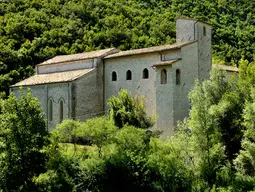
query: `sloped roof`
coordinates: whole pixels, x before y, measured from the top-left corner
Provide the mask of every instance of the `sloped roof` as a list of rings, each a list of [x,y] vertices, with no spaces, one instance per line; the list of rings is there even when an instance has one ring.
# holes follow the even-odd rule
[[[170,60],[157,62],[157,63],[152,66],[152,67],[156,67],[163,66],[171,65],[176,62],[182,59],[180,58],[178,59]]]
[[[108,48],[110,49],[105,49],[101,50],[88,52],[75,54],[67,55],[61,55],[53,57],[53,58],[43,62],[44,63],[39,64],[39,66],[42,65],[54,64],[59,63],[72,61],[81,60],[89,59],[93,58],[102,57],[106,56],[106,55],[118,52],[119,51],[115,48]]]
[[[197,41],[192,41],[188,42],[181,42],[169,45],[156,46],[147,48],[138,49],[123,51],[121,51],[117,53],[106,56],[105,58],[112,58],[126,56],[132,55],[143,54],[155,52],[165,51],[170,50],[179,49],[184,46],[195,42]]]
[[[235,72],[239,72],[239,68],[231,66],[224,65],[218,64],[214,64],[213,67],[221,69],[226,71]]]
[[[11,86],[11,87],[24,86],[35,85],[46,84],[64,82],[69,82],[75,80],[88,73],[94,71],[92,70],[97,70],[94,68],[90,69],[87,69],[71,71],[59,72],[55,73],[43,74],[38,74],[30,77],[26,79]]]

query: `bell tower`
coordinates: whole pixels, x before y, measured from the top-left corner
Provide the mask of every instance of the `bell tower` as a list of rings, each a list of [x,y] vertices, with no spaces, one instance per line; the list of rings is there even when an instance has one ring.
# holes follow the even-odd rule
[[[197,49],[198,53],[198,69],[197,76],[199,80],[209,79],[211,67],[212,65],[212,50],[211,45],[212,37],[211,39],[212,33],[212,28],[210,24],[200,21],[196,19],[184,18],[177,18],[176,25],[176,41],[177,43],[182,42],[197,41],[198,47]]]

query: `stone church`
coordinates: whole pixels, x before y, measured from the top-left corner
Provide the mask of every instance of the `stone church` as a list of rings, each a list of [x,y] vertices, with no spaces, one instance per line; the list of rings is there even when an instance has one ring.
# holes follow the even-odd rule
[[[114,48],[71,55],[60,55],[35,66],[36,74],[16,84],[11,86],[11,90],[17,95],[20,86],[31,89],[33,95],[38,98],[47,117],[48,125],[48,130],[52,130],[59,123],[64,119],[73,119],[85,121],[88,118],[104,114],[108,112],[107,100],[113,95],[117,95],[121,88],[127,89],[134,95],[138,93],[146,98],[146,107],[148,115],[157,115],[156,128],[164,131],[164,135],[168,135],[172,133],[177,121],[187,117],[190,109],[190,104],[187,97],[190,90],[194,84],[195,79],[203,80],[208,79],[212,64],[211,33],[211,25],[195,19],[178,18],[176,22],[176,43],[171,45],[165,45],[125,51],[120,51]]]

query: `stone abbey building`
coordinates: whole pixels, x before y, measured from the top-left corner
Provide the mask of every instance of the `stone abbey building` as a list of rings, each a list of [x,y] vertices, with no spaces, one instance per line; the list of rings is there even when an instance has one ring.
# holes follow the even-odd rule
[[[74,119],[83,121],[91,117],[107,113],[107,100],[113,95],[117,95],[121,88],[127,89],[134,95],[137,93],[146,97],[146,108],[149,115],[156,114],[157,120],[155,127],[164,131],[165,136],[171,134],[177,121],[182,119],[188,116],[190,105],[187,97],[190,90],[194,84],[194,81],[197,77],[199,80],[208,79],[212,64],[211,43],[211,27],[209,24],[193,19],[178,18],[176,22],[176,44],[159,46],[147,48],[124,51],[120,51],[114,48],[77,54],[57,56],[40,64],[36,65],[36,74],[10,87],[17,96],[20,85],[26,88],[31,88],[32,94],[38,98],[47,117],[49,131],[64,119]]]

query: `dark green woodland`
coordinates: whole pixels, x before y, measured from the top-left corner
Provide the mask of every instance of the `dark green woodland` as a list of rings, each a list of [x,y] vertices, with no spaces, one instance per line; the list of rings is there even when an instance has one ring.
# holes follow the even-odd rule
[[[255,191],[255,63],[254,59],[255,39],[255,1],[239,0],[93,0],[0,0],[0,166],[0,192],[129,192],[240,192]],[[151,129],[157,117],[147,117],[144,105],[144,97],[138,96],[133,98],[127,90],[121,90],[118,95],[110,98],[108,102],[110,111],[108,115],[90,119],[84,122],[72,120],[65,120],[52,131],[48,132],[44,114],[37,99],[28,92],[20,90],[20,97],[16,98],[13,93],[9,93],[9,86],[33,74],[35,65],[56,55],[69,54],[112,47],[124,50],[175,43],[175,19],[179,16],[196,18],[212,24],[213,28],[213,63],[225,64],[239,67],[239,72],[230,77],[226,76],[226,72],[218,69],[211,70],[211,78],[202,82],[197,81],[189,94],[191,107],[189,115],[183,122],[179,122],[173,136],[161,140],[159,131]]]
[[[166,44],[170,44],[175,42],[175,18],[181,16],[195,18],[211,23],[213,27],[213,45],[214,63],[224,63],[230,65],[238,65],[238,61],[242,58],[252,61],[255,47],[255,30],[254,26],[255,18],[255,2],[246,0],[0,0],[0,91],[3,97],[8,94],[8,86],[28,77],[34,73],[33,66],[56,55],[79,53],[86,51],[115,47],[121,50],[133,49]]]

